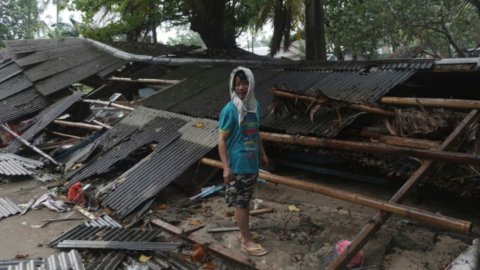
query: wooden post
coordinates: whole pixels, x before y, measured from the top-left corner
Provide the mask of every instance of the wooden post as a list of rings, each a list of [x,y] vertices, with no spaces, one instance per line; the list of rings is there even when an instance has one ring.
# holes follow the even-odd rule
[[[261,132],[260,133],[262,140],[280,143],[284,143],[314,147],[350,151],[358,151],[372,153],[377,153],[397,155],[431,159],[446,161],[454,163],[469,164],[480,164],[480,157],[472,154],[452,152],[447,151],[422,149],[373,143],[359,142],[322,138],[303,136],[296,136],[284,134]]]
[[[427,211],[405,206],[395,203],[387,202],[358,194],[337,189],[324,186],[319,184],[311,183],[292,178],[263,172],[259,172],[259,177],[273,183],[285,185],[317,193],[345,201],[354,203],[371,208],[380,209],[390,213],[394,213],[405,217],[436,225],[440,227],[468,234],[471,229],[471,222],[456,219],[432,213]],[[222,168],[222,162],[206,158],[202,158],[200,162],[206,165],[219,168]]]
[[[384,222],[390,217],[390,214],[380,211],[378,211],[371,220],[352,241],[349,247],[332,262],[327,268],[329,270],[343,269],[355,255],[381,227]],[[407,181],[395,194],[388,202],[400,203],[404,198],[406,194],[416,187],[422,178],[429,174],[432,168],[433,160],[426,160],[420,168],[415,171]],[[479,111],[473,109],[439,147],[439,150],[444,150],[450,148],[456,144],[466,132],[472,123],[478,120],[479,115]]]

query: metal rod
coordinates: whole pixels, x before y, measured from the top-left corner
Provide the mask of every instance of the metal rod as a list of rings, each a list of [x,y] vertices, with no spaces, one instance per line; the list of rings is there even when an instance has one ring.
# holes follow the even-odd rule
[[[10,129],[6,124],[2,124],[0,127],[20,141],[25,145],[41,155],[51,161],[53,164],[58,165],[60,164],[56,161],[56,160],[51,157],[35,146],[30,143],[26,140]]]
[[[471,231],[471,222],[448,217],[423,210],[390,202],[387,202],[358,194],[324,186],[319,184],[303,181],[293,178],[263,172],[259,172],[259,177],[273,183],[289,186],[317,193],[338,199],[354,203],[364,206],[385,211],[390,213],[394,213],[401,216],[417,220],[438,226],[447,229],[467,234]],[[223,168],[221,162],[212,159],[202,158],[200,162],[206,165],[219,168]]]
[[[355,255],[381,227],[383,223],[387,221],[390,216],[390,214],[380,211],[378,211],[367,225],[355,237],[348,248],[335,259],[326,269],[331,270],[343,269]],[[430,173],[433,167],[433,160],[426,160],[421,167],[414,172],[411,176],[389,201],[394,203],[401,202],[407,193],[417,186],[421,179]],[[469,128],[471,124],[478,121],[479,113],[477,110],[472,110],[438,148],[440,150],[444,150],[452,147],[459,141]]]
[[[307,146],[349,151],[360,151],[372,153],[377,153],[397,155],[430,159],[452,162],[452,163],[471,164],[480,164],[480,157],[472,154],[437,150],[437,149],[432,150],[398,146],[375,143],[359,142],[313,137],[294,135],[260,132],[262,140],[280,143],[284,143]]]
[[[82,99],[82,102],[88,103],[95,104],[107,105],[113,107],[125,110],[132,111],[135,109],[132,107],[127,106],[111,102],[107,101],[98,100],[86,99]]]
[[[277,96],[280,96],[292,99],[296,99],[313,102],[319,103],[323,103],[334,102],[333,100],[323,99],[318,98],[310,96],[302,95],[300,95],[276,89],[272,90],[273,94]],[[348,107],[362,111],[378,114],[386,116],[392,117],[396,116],[395,112],[393,112],[382,109],[376,107],[358,104],[350,103],[341,103]]]

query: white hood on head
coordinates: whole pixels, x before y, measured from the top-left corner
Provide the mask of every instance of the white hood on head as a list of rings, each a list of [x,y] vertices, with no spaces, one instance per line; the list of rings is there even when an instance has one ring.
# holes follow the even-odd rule
[[[253,74],[250,69],[243,67],[239,66],[232,71],[230,76],[229,89],[231,99],[238,112],[239,126],[244,119],[245,115],[249,112],[256,113],[257,109],[257,102],[255,98],[254,90],[255,86],[255,80]],[[236,94],[234,88],[235,87],[234,80],[235,73],[241,69],[246,74],[249,84],[248,90],[245,98],[242,101]]]

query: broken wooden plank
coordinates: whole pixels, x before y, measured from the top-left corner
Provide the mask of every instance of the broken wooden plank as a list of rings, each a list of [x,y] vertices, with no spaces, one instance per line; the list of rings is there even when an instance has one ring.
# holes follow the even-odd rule
[[[182,237],[182,238],[201,245],[207,249],[217,254],[242,264],[246,266],[261,270],[274,270],[271,267],[259,261],[255,261],[245,255],[231,250],[226,248],[222,245],[218,243],[206,243],[203,238],[194,234],[190,234],[189,236]],[[178,231],[179,232],[184,230],[157,219],[151,220],[154,225],[158,226],[171,233],[179,235]]]
[[[180,80],[172,80],[160,79],[142,78],[138,78],[134,79],[125,77],[118,77],[113,76],[107,80],[121,82],[135,83],[150,84],[176,84],[182,81]]]
[[[259,177],[273,183],[289,186],[317,193],[334,198],[385,211],[390,213],[394,213],[404,217],[413,219],[466,234],[470,233],[471,227],[471,222],[448,217],[423,210],[403,205],[393,202],[388,202],[354,193],[341,190],[314,183],[304,181],[288,177],[263,172],[259,172]],[[222,166],[221,162],[203,157],[200,162],[209,166],[221,168]]]
[[[474,100],[452,99],[430,98],[420,98],[398,97],[384,97],[379,101],[384,104],[395,105],[411,106],[434,107],[438,107],[456,109],[480,109],[480,100]]]
[[[272,208],[261,208],[263,209],[258,209],[250,210],[249,214],[252,216],[268,213],[270,213],[274,212],[274,209]]]
[[[355,255],[381,227],[384,222],[390,217],[390,214],[380,211],[378,211],[371,220],[352,241],[349,247],[334,260],[326,269],[331,270],[343,269]],[[421,179],[422,179],[431,172],[433,161],[431,160],[426,160],[421,167],[414,172],[411,176],[389,201],[390,202],[401,202],[407,193],[417,186]],[[454,146],[463,136],[468,130],[472,124],[479,120],[479,111],[475,110],[472,110],[438,148],[440,150],[448,149]]]
[[[349,141],[314,137],[295,135],[282,134],[274,133],[260,132],[262,140],[280,143],[285,143],[313,147],[350,151],[358,151],[372,153],[376,153],[397,155],[445,161],[463,164],[473,164],[480,165],[480,157],[467,153],[461,153],[448,151],[444,151],[436,149],[431,150],[381,144],[377,143],[372,143]]]
[[[310,96],[302,95],[297,94],[279,90],[277,89],[273,89],[272,92],[274,95],[298,100],[302,100],[310,102],[321,103],[334,103],[336,101],[323,98],[318,98]],[[381,115],[386,116],[393,117],[397,114],[395,112],[389,111],[376,107],[366,105],[350,103],[341,103],[347,107],[358,110]]]
[[[184,232],[184,230],[168,223],[159,219],[154,219],[150,221],[151,223],[168,231],[175,234],[183,234]]]

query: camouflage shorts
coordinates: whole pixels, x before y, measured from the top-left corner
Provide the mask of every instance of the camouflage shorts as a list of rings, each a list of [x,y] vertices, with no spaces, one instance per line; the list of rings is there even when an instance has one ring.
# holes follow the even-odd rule
[[[253,195],[254,188],[258,175],[259,174],[233,174],[233,180],[227,186],[225,195],[227,206],[231,207],[242,208],[248,208],[251,199]]]

